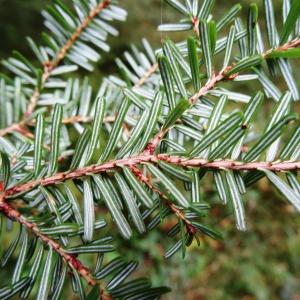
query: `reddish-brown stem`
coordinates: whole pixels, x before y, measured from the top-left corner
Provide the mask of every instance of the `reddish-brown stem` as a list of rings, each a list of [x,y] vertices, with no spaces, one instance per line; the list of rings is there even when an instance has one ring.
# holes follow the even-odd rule
[[[34,139],[34,135],[29,130],[22,126],[24,122],[20,123],[15,123],[8,127],[4,129],[0,130],[0,137],[15,132],[19,132],[25,136],[31,139]],[[93,117],[84,117],[77,115],[69,117],[68,117],[62,120],[62,124],[68,125],[76,123],[90,123],[93,121]],[[104,118],[103,123],[113,123],[117,117],[112,115],[113,116],[108,116]],[[31,121],[25,124],[28,126],[31,126],[29,127],[35,126],[36,122],[35,120],[31,120]],[[46,149],[50,149],[48,145],[44,145],[45,150]],[[127,128],[124,123],[124,128],[126,127]]]
[[[27,137],[32,139],[34,137],[31,132],[27,129],[26,129],[24,125],[25,125],[24,122],[19,122],[21,123],[15,123],[6,128],[2,129],[0,129],[0,137],[4,136],[13,132],[18,132],[22,134]]]
[[[43,242],[53,249],[59,256],[63,258],[68,265],[73,269],[74,269],[91,285],[96,285],[97,281],[93,277],[89,269],[82,264],[80,260],[79,260],[73,255],[68,254],[60,245],[60,244],[55,241],[46,235],[42,234],[36,224],[30,222],[14,208],[6,202],[0,202],[0,211],[6,216],[11,219],[16,221],[24,226]]]
[[[23,184],[17,185],[8,189],[0,194],[0,203],[5,201],[5,198],[27,192],[38,186],[46,186],[60,183],[70,179],[74,179],[89,175],[90,174],[95,174],[109,171],[121,167],[130,167],[147,163],[156,163],[160,161],[165,161],[169,163],[184,167],[194,167],[218,170],[226,169],[243,171],[258,170],[260,169],[280,172],[287,171],[300,170],[300,162],[292,162],[288,161],[271,163],[267,162],[245,162],[226,160],[209,161],[205,159],[197,158],[190,159],[178,156],[171,156],[167,154],[160,154],[156,155],[144,154],[142,154],[128,158],[110,161],[103,164],[98,164],[80,168],[72,171],[62,172],[49,177],[33,180]]]
[[[300,162],[298,161],[294,162],[290,161],[286,161],[280,162],[282,161],[272,162],[245,162],[229,160],[222,160],[210,161],[205,159],[197,158],[189,159],[178,156],[171,156],[163,154],[159,154],[156,156],[158,160],[162,160],[167,162],[173,164],[183,167],[196,167],[210,169],[215,169],[219,170],[226,169],[238,171],[243,171],[260,170],[258,169],[278,172],[295,171],[300,170]]]
[[[93,118],[91,117],[84,117],[77,115],[76,116],[72,116],[68,118],[63,119],[62,123],[65,124],[83,123],[89,123],[93,121]],[[103,123],[113,123],[115,121],[116,117],[114,116],[108,116],[104,118]]]
[[[18,130],[20,125],[21,124],[17,124],[15,123],[13,124],[8,127],[1,129],[0,130],[0,137],[4,136],[8,134]]]
[[[142,172],[137,166],[131,164],[130,168],[136,177],[142,182],[146,185],[154,192],[158,194],[166,206],[167,205],[170,209],[177,217],[183,221],[188,231],[196,232],[197,230],[186,217],[183,211],[177,207],[174,203],[171,202],[165,194],[154,186],[149,178],[145,176]]]
[[[200,35],[199,30],[199,18],[195,16],[193,16],[192,19],[193,26],[193,30],[196,34],[196,35],[199,39]]]
[[[153,74],[157,71],[158,67],[158,64],[156,63],[152,65],[149,69],[139,80],[134,86],[134,88],[137,88],[142,86],[152,75]]]
[[[296,48],[296,47],[300,46],[300,39],[295,39],[291,41],[290,41],[283,45],[275,49],[271,49],[267,51],[262,54],[263,58],[268,58],[268,57],[272,52],[277,51],[283,52],[288,50],[292,48]]]

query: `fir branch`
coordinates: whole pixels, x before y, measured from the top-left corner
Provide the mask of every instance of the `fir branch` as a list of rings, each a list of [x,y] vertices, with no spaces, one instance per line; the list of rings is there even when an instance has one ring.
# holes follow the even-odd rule
[[[224,160],[210,161],[205,159],[197,158],[189,159],[185,157],[175,156],[165,154],[151,155],[142,153],[142,154],[128,158],[110,161],[102,164],[97,164],[84,167],[71,171],[61,172],[49,177],[33,180],[23,184],[13,186],[0,194],[0,203],[4,202],[8,197],[15,196],[22,193],[25,193],[39,186],[46,186],[58,184],[69,179],[75,179],[90,175],[91,174],[96,174],[105,172],[123,167],[131,167],[147,163],[156,163],[160,161],[164,161],[183,167],[193,167],[216,170],[222,170],[224,169],[240,171],[261,170],[266,170],[278,172],[293,171],[300,170],[300,162],[282,161],[284,162],[247,162],[228,160]]]
[[[89,285],[96,285],[97,281],[93,277],[89,269],[83,265],[81,261],[77,259],[74,255],[69,254],[62,248],[60,244],[55,241],[48,236],[41,233],[38,227],[35,223],[30,222],[14,208],[6,202],[0,202],[0,211],[7,217],[11,219],[16,221],[24,226],[29,231],[50,247],[68,264],[71,269],[75,269],[81,276],[83,278],[87,281]]]
[[[259,169],[272,171],[277,172],[296,171],[300,169],[300,162],[283,161],[281,162],[248,162],[246,163],[241,161],[225,160],[221,160],[211,161],[204,159],[198,158],[190,159],[184,158],[177,156],[170,156],[168,155],[160,154],[156,156],[158,160],[164,161],[183,167],[196,167],[208,169],[220,170],[225,169],[239,171],[244,171],[259,170]]]
[[[155,187],[149,178],[144,175],[143,174],[140,169],[135,166],[136,165],[131,165],[130,168],[135,176],[142,182],[147,186],[154,192],[159,195],[165,205],[169,207],[172,212],[178,217],[178,219],[182,220],[186,227],[188,231],[194,234],[198,231],[197,230],[186,217],[183,211],[179,208],[173,203],[172,203],[164,193]]]
[[[61,49],[56,57],[52,61],[44,63],[44,71],[42,75],[41,86],[43,87],[51,75],[51,71],[60,64],[65,57],[68,52],[79,37],[86,27],[88,27],[92,20],[104,9],[111,3],[111,0],[104,0],[97,5],[81,23],[77,28],[72,35]],[[24,119],[28,118],[34,110],[38,100],[41,92],[39,88],[36,87],[30,99],[30,101],[26,111],[24,115]]]
[[[19,132],[23,134],[25,136],[29,138],[33,139],[34,137],[30,131],[25,128],[25,126],[35,126],[35,120],[25,118],[18,123],[14,123],[10,125],[10,126],[6,128],[0,129],[0,137],[1,137],[5,136],[14,132]],[[93,117],[74,115],[76,116],[67,117],[62,120],[62,123],[68,125],[76,123],[90,123],[93,121]],[[149,78],[158,70],[158,63],[154,63],[132,88],[138,88],[144,85]],[[113,123],[117,117],[114,115],[111,116],[108,116],[104,118],[103,122],[106,123]]]
[[[0,129],[0,137],[7,136],[5,135],[10,134],[14,132],[18,132],[31,139],[34,139],[34,136],[25,126],[35,127],[36,122],[35,118],[34,120],[23,121],[19,123],[15,123],[8,127],[3,129]],[[67,117],[62,120],[62,124],[69,125],[77,123],[86,124],[84,123],[89,123],[93,122],[93,117],[74,115],[76,116]],[[104,118],[103,123],[112,123],[116,120],[116,116],[115,115],[111,115]]]
[[[193,95],[188,99],[190,106],[186,109],[190,109],[198,100],[200,98],[206,95],[210,90],[214,89],[217,84],[223,81],[228,81],[232,80],[238,76],[239,72],[234,73],[229,76],[227,74],[238,64],[235,63],[223,69],[218,73],[213,75],[207,82],[203,87],[201,87],[199,91]],[[161,140],[171,128],[161,128],[159,132],[155,136],[152,140],[150,140],[145,149],[145,153],[153,154],[155,150],[159,144]],[[281,51],[285,51],[296,48],[300,46],[300,39],[296,39],[281,46],[267,51],[261,54],[262,59],[266,59],[274,52]],[[181,115],[185,112],[184,110]]]
[[[84,30],[100,12],[111,4],[111,0],[104,0],[97,5],[81,23],[77,28],[72,35],[61,49],[57,55],[52,61],[44,63],[44,69],[43,73],[41,77],[41,87],[43,87],[51,75],[51,71],[60,64],[67,54],[68,52]],[[32,114],[34,110],[41,93],[41,89],[37,87],[34,90],[29,102],[29,104],[23,118],[19,123],[15,123],[6,128],[0,129],[0,138],[15,131],[19,132],[23,134],[28,137],[23,129],[31,120],[29,120],[30,115]],[[143,80],[147,79],[149,75],[144,75],[146,76]],[[78,116],[73,119],[79,118],[80,120],[80,116]]]
[[[87,28],[94,18],[104,9],[109,5],[111,4],[111,0],[103,0],[102,2],[97,5],[94,9],[90,11],[89,15],[85,18],[65,44],[61,49],[55,59],[48,64],[47,65],[47,66],[50,71],[59,65],[73,45],[79,37],[83,31]]]
[[[120,8],[110,7],[98,19],[97,15],[114,1],[110,0],[99,0],[88,3],[74,1],[74,8],[79,20],[63,3],[57,2],[44,13],[46,25],[57,37],[45,36],[47,47],[38,46],[30,39],[30,45],[44,69],[39,72],[25,57],[17,53],[18,60],[10,59],[4,65],[17,75],[15,82],[5,79],[1,81],[2,127],[9,126],[0,130],[0,136],[17,132],[10,141],[3,140],[4,149],[1,155],[0,213],[22,225],[15,246],[22,234],[20,254],[26,255],[28,231],[50,249],[42,277],[42,283],[38,295],[52,294],[55,284],[50,282],[50,269],[54,251],[62,258],[54,269],[56,276],[60,274],[62,259],[65,264],[59,285],[62,289],[67,267],[74,271],[73,286],[82,299],[86,297],[79,276],[95,287],[89,296],[104,299],[125,298],[135,290],[134,299],[161,296],[167,289],[144,288],[145,283],[123,282],[137,266],[137,262],[130,262],[119,269],[115,269],[115,260],[102,268],[103,253],[112,251],[111,236],[93,240],[95,229],[101,228],[102,221],[95,223],[95,213],[103,201],[123,237],[129,239],[132,235],[131,224],[142,234],[146,229],[145,219],[152,218],[147,229],[155,228],[170,213],[177,222],[168,232],[169,236],[179,240],[167,250],[165,257],[170,257],[181,248],[183,255],[198,231],[218,240],[220,234],[201,223],[202,210],[209,207],[201,201],[201,180],[206,171],[211,171],[221,202],[226,203],[232,201],[238,230],[246,230],[246,224],[242,196],[250,185],[265,176],[296,209],[300,212],[297,173],[300,169],[299,154],[299,115],[290,113],[291,99],[299,100],[299,90],[287,58],[300,58],[300,37],[296,23],[300,7],[295,1],[287,15],[288,2],[284,4],[285,22],[278,46],[275,22],[267,16],[268,36],[272,49],[265,51],[257,18],[258,10],[254,4],[250,6],[246,31],[237,15],[242,5],[236,4],[217,24],[213,17],[214,0],[206,0],[198,8],[198,1],[166,1],[186,17],[181,23],[161,25],[161,31],[193,30],[197,37],[189,37],[186,43],[175,44],[168,39],[156,53],[160,56],[155,60],[155,53],[147,41],[143,41],[145,54],[133,46],[132,53],[125,53],[125,62],[116,60],[125,80],[112,76],[101,85],[96,102],[92,102],[92,89],[86,79],[81,87],[78,81],[56,81],[53,77],[75,71],[78,65],[88,70],[94,69],[91,63],[101,58],[90,45],[106,50],[110,49],[95,32],[101,26],[106,34],[117,34],[117,30],[105,23],[109,19],[123,20],[126,14]],[[260,91],[254,97],[219,88],[219,84],[235,79],[243,81],[258,79],[262,84],[266,95],[278,101],[265,129],[260,137],[255,135],[256,144],[250,149],[243,150],[252,138],[251,124],[265,96]],[[270,69],[278,64],[289,91],[283,94],[265,74],[262,67],[266,59]],[[96,253],[100,253],[93,273],[81,263],[73,253]],[[234,112],[227,117],[224,111],[228,99],[248,103],[244,113]],[[42,213],[36,218],[24,217],[18,210],[18,199],[33,204],[29,214]],[[57,104],[51,121],[55,101],[43,89],[56,88],[53,97],[67,102],[64,119],[61,105]],[[84,232],[83,239],[92,243],[68,248],[69,237],[78,237]],[[214,73],[214,56],[225,50],[223,69]],[[281,142],[288,124],[296,122],[297,127],[284,146]],[[227,36],[218,38],[217,32],[234,21]],[[111,278],[106,287],[97,286],[98,281],[105,277],[103,271]],[[25,260],[21,256],[16,265],[14,273],[21,273]],[[68,154],[73,156],[72,161],[61,166],[62,171],[57,173],[59,163],[65,160]],[[43,108],[36,120],[36,104],[50,105],[49,109]],[[239,43],[240,54],[236,56],[232,51],[235,42]],[[256,74],[241,73],[257,66]],[[211,103],[210,97],[221,96],[217,104]],[[157,197],[164,206],[157,214]],[[75,64],[61,66],[66,57]],[[32,92],[29,104],[26,109],[26,96]],[[73,127],[80,136],[76,144]],[[229,66],[232,57],[240,58]],[[267,7],[267,14],[272,16],[273,10]],[[65,94],[59,90],[66,85]],[[38,274],[34,268],[29,272]],[[17,109],[7,118],[12,109]],[[16,281],[14,274],[11,286]],[[172,128],[170,136],[164,139]],[[49,193],[42,187],[49,187]]]

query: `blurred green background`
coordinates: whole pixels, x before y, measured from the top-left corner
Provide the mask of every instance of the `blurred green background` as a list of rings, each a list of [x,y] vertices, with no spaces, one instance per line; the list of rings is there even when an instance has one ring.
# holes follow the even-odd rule
[[[139,258],[143,262],[139,271],[140,273],[151,277],[154,284],[166,284],[172,288],[172,293],[163,299],[186,299],[190,300],[203,299],[240,299],[247,300],[256,299],[260,300],[269,299],[300,300],[300,218],[295,212],[266,181],[262,180],[245,196],[245,203],[249,230],[245,233],[238,232],[235,228],[231,208],[219,205],[215,191],[207,182],[203,188],[203,197],[214,207],[204,222],[212,225],[224,233],[224,241],[218,242],[206,239],[202,241],[201,248],[191,246],[184,261],[179,254],[166,262],[162,257],[165,240],[166,228],[162,227],[160,231],[148,234],[144,240],[137,236],[123,247],[124,255],[135,258]],[[122,56],[123,51],[127,49],[130,43],[139,44],[142,37],[146,37],[154,47],[158,47],[162,37],[169,36],[176,40],[186,37],[186,33],[182,34],[159,34],[155,28],[162,22],[176,22],[178,16],[173,9],[164,4],[159,0],[121,0],[122,6],[128,10],[128,21],[120,27],[120,37],[111,39],[112,52],[104,56],[91,77],[95,90],[100,83],[102,76],[116,71],[114,60],[115,55]],[[32,54],[29,50],[25,38],[28,35],[39,41],[40,33],[43,29],[40,10],[52,1],[48,0],[0,0],[0,59],[9,56],[12,50],[16,49],[30,58]],[[238,1],[228,0],[224,1],[218,0],[215,12],[216,18]],[[247,6],[252,2],[258,3],[262,13],[262,0],[254,1],[242,0],[244,18],[247,14]],[[241,87],[243,92],[251,94],[255,93],[255,87],[247,85]],[[275,0],[278,17],[281,17],[280,5],[282,1]],[[4,269],[0,273],[0,281],[5,277]],[[265,106],[265,111],[269,111],[269,107]]]

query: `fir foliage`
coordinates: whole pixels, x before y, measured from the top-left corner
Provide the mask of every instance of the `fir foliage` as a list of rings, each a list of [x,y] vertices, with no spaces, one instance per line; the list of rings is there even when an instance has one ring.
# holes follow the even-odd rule
[[[217,0],[165,0],[168,4],[183,16],[179,23],[159,25],[160,31],[189,31],[184,41],[175,43],[167,38],[160,49],[153,50],[145,38],[141,48],[133,46],[124,55],[124,59],[116,58],[119,74],[104,78],[97,91],[93,91],[88,79],[81,80],[71,73],[80,68],[92,72],[93,66],[101,57],[101,52],[110,50],[107,40],[108,35],[118,36],[114,21],[125,21],[127,13],[112,0],[72,0],[70,7],[61,0],[57,0],[43,12],[46,30],[42,35],[44,43],[40,46],[28,37],[28,43],[40,64],[34,64],[16,50],[3,64],[10,76],[0,75],[0,148],[1,154],[0,187],[1,239],[11,230],[15,236],[1,253],[0,263],[2,268],[18,253],[9,282],[0,288],[0,299],[9,299],[16,295],[21,299],[60,299],[66,280],[70,282],[74,292],[82,299],[156,299],[170,290],[166,287],[155,287],[146,279],[132,276],[139,263],[119,256],[113,236],[129,239],[136,233],[141,239],[147,231],[153,230],[168,219],[176,220],[168,232],[169,246],[165,251],[164,258],[169,258],[179,251],[185,256],[187,247],[204,236],[219,240],[223,236],[216,230],[205,225],[205,216],[210,207],[209,200],[201,198],[201,180],[209,174],[222,203],[232,206],[237,230],[247,230],[246,211],[242,196],[259,180],[265,178],[300,212],[300,185],[298,175],[300,168],[300,143],[299,116],[293,106],[299,99],[299,87],[294,77],[292,59],[300,59],[300,6],[298,0],[283,0],[283,23],[277,25],[272,0],[265,0],[265,12],[260,12],[255,4],[248,5],[248,20],[239,19],[241,4],[236,4],[219,20],[214,19]],[[262,89],[249,95],[225,87],[230,82],[259,82]],[[264,122],[264,130],[260,131],[255,127],[260,106],[267,101],[274,111]],[[279,89],[275,84],[277,77],[285,80],[285,89]],[[103,229],[109,221],[115,230],[111,236]],[[216,55],[223,56],[223,66],[216,65]],[[260,28],[266,24],[268,36],[264,37]]]

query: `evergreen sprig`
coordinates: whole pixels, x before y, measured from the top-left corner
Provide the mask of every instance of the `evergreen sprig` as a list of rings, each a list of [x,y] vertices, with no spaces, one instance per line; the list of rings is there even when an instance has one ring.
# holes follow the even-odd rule
[[[92,71],[92,63],[101,58],[96,49],[107,51],[109,47],[105,41],[108,34],[117,35],[116,29],[108,22],[125,19],[127,13],[109,0],[73,0],[70,7],[58,0],[43,13],[48,33],[43,34],[45,46],[38,46],[29,38],[29,43],[41,66],[35,66],[19,52],[2,63],[15,77],[2,76],[0,86],[0,148],[1,152],[0,197],[1,224],[5,223],[1,236],[14,227],[16,236],[1,256],[0,263],[3,268],[15,253],[19,252],[9,284],[0,289],[1,299],[8,299],[19,293],[21,300],[36,295],[40,299],[60,299],[68,273],[74,292],[84,299],[156,299],[170,290],[165,287],[153,287],[145,278],[127,279],[137,267],[137,261],[128,261],[119,255],[112,258],[105,253],[118,252],[113,243],[113,237],[101,230],[108,223],[102,219],[104,207],[113,222],[109,225],[125,239],[130,239],[135,229],[141,236],[147,231],[152,230],[169,218],[177,221],[167,233],[171,243],[164,256],[169,258],[180,250],[185,257],[187,247],[204,235],[217,239],[221,238],[220,233],[202,223],[210,206],[201,197],[201,181],[210,172],[221,202],[232,203],[238,230],[247,230],[243,197],[249,187],[265,176],[299,212],[300,210],[300,184],[297,176],[300,169],[300,142],[299,117],[293,106],[299,99],[299,91],[289,59],[300,58],[300,7],[297,1],[284,0],[282,32],[277,31],[272,0],[265,0],[265,17],[269,47],[265,43],[260,27],[261,16],[256,5],[251,3],[245,22],[238,17],[242,5],[236,4],[219,20],[214,19],[215,0],[197,1],[165,0],[185,17],[178,24],[161,24],[158,30],[171,31],[192,30],[194,34],[178,44],[166,39],[161,48],[153,51],[147,40],[143,39],[143,51],[132,45],[132,52],[124,52],[125,60],[115,59],[121,76],[112,75],[103,79],[98,91],[94,92],[87,79],[81,80],[69,74],[79,67]],[[260,82],[262,89],[251,95],[224,88],[229,81],[233,90],[237,81],[255,81]],[[274,107],[272,114],[265,119],[265,128],[260,133],[255,126],[257,113],[265,100]],[[276,87],[275,79],[281,76],[286,81],[285,92]],[[216,55],[223,54],[223,66],[217,71]],[[95,257],[88,266],[83,263],[85,257]],[[236,43],[239,51],[234,53]]]

